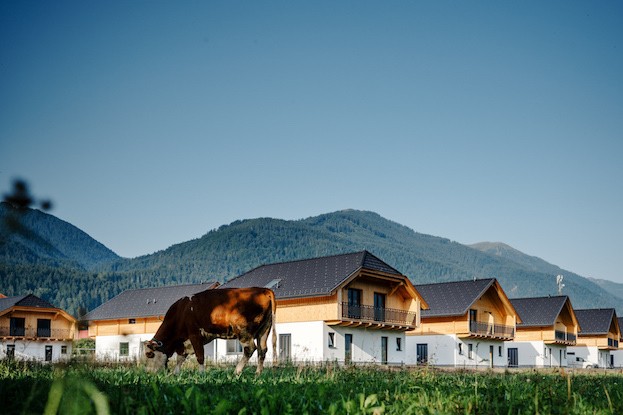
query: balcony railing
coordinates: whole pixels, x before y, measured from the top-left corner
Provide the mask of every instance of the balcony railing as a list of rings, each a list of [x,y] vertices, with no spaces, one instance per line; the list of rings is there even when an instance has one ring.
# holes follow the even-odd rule
[[[515,329],[513,326],[509,326],[497,324],[492,324],[483,322],[471,321],[469,323],[470,330],[470,334],[478,336],[481,336],[493,338],[497,338],[510,339],[514,338],[515,333]]]
[[[72,330],[68,329],[33,328],[13,327],[0,327],[0,337],[17,337],[32,338],[39,339],[37,338],[48,339],[50,338],[55,339],[71,339]]]
[[[346,302],[341,304],[341,315],[342,319],[347,319],[361,322],[370,323],[386,324],[406,326],[416,326],[416,313],[397,309],[370,306],[366,305],[350,305]]]
[[[572,333],[568,333],[563,331],[556,330],[555,333],[555,340],[558,342],[569,344],[576,344],[576,335]]]

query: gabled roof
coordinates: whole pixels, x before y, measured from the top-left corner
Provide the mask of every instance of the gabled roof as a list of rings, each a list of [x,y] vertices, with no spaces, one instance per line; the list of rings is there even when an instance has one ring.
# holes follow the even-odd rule
[[[15,306],[28,307],[47,308],[56,309],[56,307],[48,302],[32,294],[17,296],[12,297],[0,298],[0,313],[7,309]]]
[[[178,285],[152,288],[136,289],[126,290],[93,310],[84,315],[81,319],[89,321],[102,320],[120,319],[142,317],[161,316],[165,315],[171,305],[176,301],[186,296],[190,296],[202,291],[215,288],[219,285],[215,282],[209,282],[207,283]]]
[[[554,326],[558,317],[567,303],[569,308],[572,320],[577,320],[573,310],[570,305],[570,301],[568,296],[553,296],[553,297],[519,298],[510,300],[522,321],[517,327],[531,327]]]
[[[593,335],[603,335],[608,333],[613,322],[618,325],[615,309],[613,308],[607,308],[605,309],[589,309],[575,310],[576,315],[580,326],[582,329],[580,336]]]
[[[408,278],[395,269],[367,251],[357,252],[295,261],[278,263],[260,266],[225,283],[221,288],[237,288],[255,286],[272,288],[277,298],[292,298],[330,295],[342,284],[362,269],[388,274],[408,281]]]
[[[0,315],[2,315],[14,308],[19,307],[50,309],[50,311],[60,312],[66,316],[67,318],[75,321],[75,318],[63,310],[56,307],[50,303],[32,294],[28,294],[26,295],[0,298]]]
[[[492,287],[507,301],[509,301],[495,278],[488,279],[481,279],[451,282],[417,285],[415,287],[429,306],[429,310],[422,310],[422,318],[438,317],[447,316],[461,316],[467,313],[471,306],[486,293]],[[512,308],[512,303],[508,305]]]

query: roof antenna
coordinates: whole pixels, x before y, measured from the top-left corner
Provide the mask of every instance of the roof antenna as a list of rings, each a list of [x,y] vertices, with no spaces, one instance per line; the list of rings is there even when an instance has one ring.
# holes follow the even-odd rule
[[[558,294],[559,296],[562,295],[562,290],[565,286],[566,285],[562,283],[564,277],[562,277],[564,276],[560,274],[558,275],[557,275],[556,279],[558,287]]]

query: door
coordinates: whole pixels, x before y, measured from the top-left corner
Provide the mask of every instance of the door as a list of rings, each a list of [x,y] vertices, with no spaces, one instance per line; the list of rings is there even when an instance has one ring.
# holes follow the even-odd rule
[[[417,364],[427,364],[428,360],[428,344],[417,344],[416,347],[416,358]]]
[[[279,357],[280,361],[285,362],[291,361],[291,334],[279,334]]]
[[[509,348],[508,351],[508,367],[518,367],[518,349],[516,348]]]
[[[350,318],[361,319],[361,306],[362,290],[348,288],[348,317]]]
[[[50,345],[46,345],[45,348],[45,361],[47,362],[52,361],[53,348],[54,347]]]
[[[385,321],[385,312],[386,296],[387,295],[375,292],[374,295],[374,321]]]
[[[387,364],[388,362],[388,337],[381,337],[381,360],[382,364]]]
[[[37,319],[37,336],[40,337],[50,337],[51,335],[51,320],[49,319]]]
[[[13,359],[15,355],[15,345],[13,344],[9,345],[7,345],[6,354],[7,359]]]
[[[344,358],[345,364],[350,364],[352,361],[353,338],[352,334],[345,334],[345,354]]]
[[[495,346],[491,345],[489,347],[489,367],[492,368],[494,367],[493,363],[494,353],[494,347]]]

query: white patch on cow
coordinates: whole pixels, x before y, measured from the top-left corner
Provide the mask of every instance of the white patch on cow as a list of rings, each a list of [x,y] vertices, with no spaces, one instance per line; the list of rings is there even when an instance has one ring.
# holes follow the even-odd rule
[[[167,360],[167,357],[163,352],[153,350],[154,356],[153,358],[147,358],[146,369],[151,372],[156,372],[164,368]]]
[[[191,354],[195,353],[194,349],[190,340],[185,340],[183,346],[184,344],[184,353],[187,354]]]

